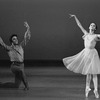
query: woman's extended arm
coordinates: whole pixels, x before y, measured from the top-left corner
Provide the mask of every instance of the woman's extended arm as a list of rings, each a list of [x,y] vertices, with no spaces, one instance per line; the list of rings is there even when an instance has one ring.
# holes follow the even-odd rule
[[[85,35],[88,33],[83,27],[80,22],[76,16],[76,15],[69,14],[71,19],[73,17],[74,17],[77,24],[82,31]]]
[[[96,37],[96,41],[100,41],[100,34],[97,34]]]

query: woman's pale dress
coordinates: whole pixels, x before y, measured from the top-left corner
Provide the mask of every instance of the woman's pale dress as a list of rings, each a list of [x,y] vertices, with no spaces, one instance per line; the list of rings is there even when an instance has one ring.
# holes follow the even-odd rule
[[[98,53],[96,49],[95,50],[95,46],[97,41],[97,35],[95,34],[87,34],[83,36],[84,44],[85,47],[82,51],[77,54],[73,56],[67,57],[63,59],[63,62],[67,69],[76,73],[80,73],[85,75],[88,74],[100,74],[100,61]]]

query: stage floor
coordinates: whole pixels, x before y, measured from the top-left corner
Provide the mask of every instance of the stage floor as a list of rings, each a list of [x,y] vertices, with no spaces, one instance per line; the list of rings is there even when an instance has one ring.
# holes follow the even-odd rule
[[[91,86],[92,90],[89,94],[89,98],[85,98],[84,92],[85,88],[85,76],[78,74],[74,74],[74,73],[69,71],[63,66],[58,66],[60,67],[54,66],[49,66],[45,67],[41,66],[39,67],[26,67],[25,70],[27,77],[29,82],[30,90],[26,91],[23,90],[23,84],[21,84],[20,89],[14,89],[8,88],[10,89],[4,88],[0,88],[0,100],[96,100],[93,93],[93,82],[91,82]],[[0,82],[4,82],[2,83],[8,82],[12,82],[14,81],[14,77],[12,73],[9,68],[0,68]],[[100,84],[99,87],[100,89]]]

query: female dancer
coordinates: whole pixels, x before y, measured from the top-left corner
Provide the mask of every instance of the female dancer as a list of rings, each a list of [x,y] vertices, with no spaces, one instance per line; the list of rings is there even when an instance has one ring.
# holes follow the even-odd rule
[[[95,33],[96,27],[95,23],[91,23],[89,27],[89,32],[86,31],[82,26],[80,22],[76,16],[77,15],[74,15],[70,14],[71,19],[73,17],[74,17],[77,24],[84,34],[82,38],[83,38],[84,42],[84,44],[85,48],[80,52],[77,54],[73,56],[64,58],[63,61],[63,62],[66,67],[67,68],[72,71],[76,73],[80,73],[84,75],[86,75],[86,83],[85,96],[88,97],[88,94],[91,89],[90,90],[90,86],[91,76],[93,75],[94,91],[95,97],[98,98],[99,98],[98,89],[98,81],[97,74],[100,74],[100,61],[98,53],[96,49],[95,48],[96,42],[99,41],[100,35],[96,34]]]

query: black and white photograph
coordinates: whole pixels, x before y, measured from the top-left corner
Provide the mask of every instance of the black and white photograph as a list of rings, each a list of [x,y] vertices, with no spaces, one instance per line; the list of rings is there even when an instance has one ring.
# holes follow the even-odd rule
[[[100,16],[99,12],[100,8],[100,0],[0,0],[0,100],[99,100],[100,98]]]

